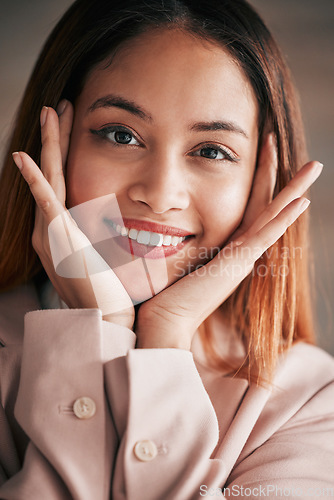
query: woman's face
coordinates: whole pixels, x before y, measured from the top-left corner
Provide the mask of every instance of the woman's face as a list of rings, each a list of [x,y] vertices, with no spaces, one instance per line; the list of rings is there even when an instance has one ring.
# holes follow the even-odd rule
[[[85,215],[85,232],[118,276],[136,303],[141,302],[210,260],[225,243],[241,222],[250,192],[256,163],[258,140],[258,110],[255,96],[247,77],[226,51],[215,45],[176,30],[161,30],[146,33],[126,44],[118,51],[110,66],[100,65],[90,73],[83,90],[75,104],[75,115],[67,165],[67,206],[70,208],[91,200],[82,210]],[[147,246],[128,237],[122,226],[132,230],[129,236],[136,237],[136,231],[144,231],[139,237],[150,238],[151,245]],[[192,236],[179,243],[177,233],[169,228],[180,228],[179,237],[184,233]],[[118,234],[112,226],[113,221],[120,226],[123,235]],[[174,236],[172,245],[167,235]],[[150,225],[145,223],[159,224],[165,227]]]

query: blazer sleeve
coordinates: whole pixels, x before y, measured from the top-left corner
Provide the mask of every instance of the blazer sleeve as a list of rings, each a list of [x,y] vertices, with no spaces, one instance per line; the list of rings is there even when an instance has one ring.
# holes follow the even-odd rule
[[[15,408],[15,417],[30,439],[22,469],[0,487],[0,499],[37,500],[64,500],[73,498],[82,500],[103,499],[109,498],[111,472],[113,470],[118,441],[104,389],[104,366],[106,362],[123,355],[135,345],[135,334],[126,328],[103,321],[100,311],[96,309],[78,310],[56,310],[34,311],[26,315],[20,383]]]
[[[192,353],[182,349],[132,349],[124,356],[107,363],[106,368],[106,388],[121,445],[117,457],[112,490],[114,500],[146,498],[144,500],[188,500],[201,498],[200,488],[203,483],[210,488],[217,488],[221,485],[224,469],[222,460],[210,458],[217,444],[219,431],[216,414],[195,365]],[[123,399],[118,396],[120,392],[124,395]]]
[[[30,439],[22,469],[0,487],[0,498],[6,500],[45,500],[64,500],[69,499],[92,500],[121,499],[188,500],[200,498],[199,492],[201,483],[216,486],[220,484],[224,467],[221,460],[210,458],[218,441],[218,424],[215,412],[195,365],[191,352],[177,349],[135,349],[135,334],[129,329],[102,321],[100,310],[68,310],[33,311],[25,316],[25,329],[20,383],[14,416]],[[76,408],[76,403],[84,400],[84,406]],[[82,418],[81,411],[88,413],[88,418]],[[96,412],[91,412],[92,401]]]
[[[301,499],[330,497],[334,497],[334,382],[330,382],[316,393],[301,407],[299,411],[267,440],[251,453],[245,456],[234,468],[223,491],[226,498],[234,498],[238,496],[246,496],[250,498],[265,497],[275,499],[280,497]]]

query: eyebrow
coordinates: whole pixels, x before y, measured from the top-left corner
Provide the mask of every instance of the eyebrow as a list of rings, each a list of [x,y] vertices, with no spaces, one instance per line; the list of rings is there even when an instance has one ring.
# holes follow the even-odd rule
[[[124,98],[120,96],[110,94],[97,99],[88,109],[88,113],[100,108],[105,108],[114,107],[122,109],[129,112],[134,115],[139,117],[144,120],[149,122],[153,122],[153,119],[151,115],[145,111],[133,101]],[[211,121],[209,122],[199,122],[192,124],[189,128],[189,130],[197,132],[214,131],[223,130],[240,134],[247,138],[249,137],[244,130],[234,122],[228,121]]]
[[[119,96],[113,95],[108,95],[102,97],[98,99],[88,108],[88,112],[92,112],[99,108],[104,108],[115,107],[123,109],[131,113],[132,114],[137,116],[146,121],[153,121],[151,116],[135,103],[134,102]]]
[[[208,131],[213,131],[222,130],[230,132],[234,132],[242,135],[248,139],[248,136],[244,130],[235,123],[230,121],[212,121],[210,122],[203,122],[195,123],[191,125],[190,130],[199,132]]]

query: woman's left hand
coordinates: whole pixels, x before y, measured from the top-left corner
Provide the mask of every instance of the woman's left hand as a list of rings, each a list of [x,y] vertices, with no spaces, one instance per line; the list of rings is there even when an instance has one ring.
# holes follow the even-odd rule
[[[261,155],[258,170],[242,225],[232,237],[230,241],[210,262],[179,280],[140,306],[136,322],[137,348],[156,348],[165,347],[190,349],[193,335],[202,322],[227,299],[240,283],[252,270],[257,259],[285,233],[286,229],[308,208],[309,200],[301,197],[319,176],[323,166],[317,162],[308,162],[275,198],[272,202],[264,199],[272,195],[273,183],[270,189],[263,189],[263,171],[273,171],[274,149],[269,143],[272,139],[268,138],[267,151],[271,148],[271,154]],[[262,199],[260,194],[262,183]]]

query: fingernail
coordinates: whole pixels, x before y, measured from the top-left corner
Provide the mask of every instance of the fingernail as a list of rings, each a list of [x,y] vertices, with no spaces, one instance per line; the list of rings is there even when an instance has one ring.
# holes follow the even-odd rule
[[[319,172],[319,174],[320,174],[324,166],[321,162],[317,162],[317,168]]]
[[[64,99],[59,102],[56,110],[59,117],[60,116],[61,116],[65,110],[67,106],[68,102],[66,99]]]
[[[21,156],[20,156],[19,152],[13,152],[12,155],[14,161],[17,167],[21,170],[23,165],[22,162]]]
[[[40,120],[41,127],[43,127],[46,121],[47,116],[48,112],[48,107],[44,106],[41,111]]]
[[[303,200],[303,201],[300,206],[300,213],[304,212],[310,204],[310,200],[306,198],[302,198]]]

